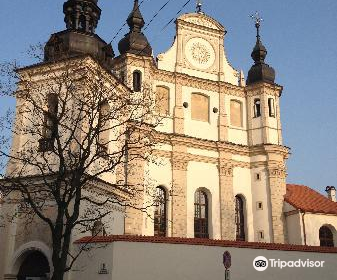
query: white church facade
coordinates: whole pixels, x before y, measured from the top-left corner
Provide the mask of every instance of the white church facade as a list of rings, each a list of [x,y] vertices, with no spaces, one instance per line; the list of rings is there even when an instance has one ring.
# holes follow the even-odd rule
[[[283,88],[275,82],[275,70],[265,62],[267,51],[260,39],[260,21],[256,18],[257,40],[252,53],[253,63],[246,80],[242,71],[234,69],[230,63],[224,46],[226,31],[222,24],[200,11],[182,15],[176,19],[176,33],[173,44],[166,52],[154,57],[151,46],[142,32],[144,22],[137,0],[127,20],[130,30],[119,43],[119,55],[115,57],[112,48],[96,35],[92,26],[83,24],[74,29],[71,25],[72,9],[65,9],[67,30],[54,34],[46,45],[44,62],[21,70],[23,74],[43,72],[45,65],[62,65],[64,58],[83,60],[83,65],[101,67],[110,80],[118,84],[117,90],[129,93],[142,91],[149,88],[154,95],[154,114],[163,118],[156,128],[157,143],[153,153],[155,161],[143,161],[138,164],[137,176],[128,180],[135,183],[150,182],[147,188],[157,193],[158,202],[145,212],[132,208],[116,207],[113,216],[102,221],[106,231],[103,238],[114,240],[114,236],[148,236],[138,242],[149,242],[151,236],[171,242],[169,238],[180,238],[183,242],[212,242],[204,240],[236,241],[240,244],[256,242],[275,244],[283,244],[280,250],[285,250],[293,245],[319,246],[311,252],[320,252],[320,247],[337,247],[337,214],[336,191],[334,187],[327,187],[328,198],[305,186],[286,184],[286,162],[291,150],[283,145],[280,107],[280,100]],[[28,234],[24,233],[23,221],[17,220],[0,229],[0,279],[27,279],[22,270],[30,255],[43,262],[43,255],[51,270],[51,245],[46,226],[36,227]],[[68,0],[65,5],[86,5],[88,1],[97,8],[97,1],[81,0]],[[136,203],[144,206],[151,199],[146,188]],[[17,153],[24,141],[15,135],[11,154]],[[102,184],[115,184],[117,179],[115,175],[102,177]],[[73,234],[72,243],[90,235],[89,231]],[[0,206],[0,212],[11,211],[11,207],[4,202]],[[84,8],[77,19],[84,14],[89,17]],[[306,247],[293,247],[300,251]]]

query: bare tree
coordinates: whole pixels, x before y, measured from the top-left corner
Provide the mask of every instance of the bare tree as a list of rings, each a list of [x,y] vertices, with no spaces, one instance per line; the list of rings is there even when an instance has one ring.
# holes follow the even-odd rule
[[[14,65],[13,69],[8,68],[2,72],[2,82],[1,89],[4,94],[13,94],[13,81],[17,81],[16,98],[16,116],[12,128],[13,141],[11,151],[5,148],[5,135],[1,134],[0,153],[3,162],[7,162],[6,174],[0,182],[0,186],[5,202],[15,208],[13,215],[22,219],[28,224],[37,221],[43,224],[49,229],[52,249],[53,280],[62,280],[65,272],[70,270],[81,252],[71,252],[72,234],[76,232],[88,232],[92,230],[94,236],[104,230],[101,221],[110,215],[116,206],[134,208],[143,211],[152,206],[151,201],[147,204],[139,203],[146,183],[138,173],[138,167],[141,162],[154,160],[152,152],[156,143],[155,127],[160,122],[160,118],[153,115],[153,93],[150,85],[143,84],[142,90],[136,93],[122,83],[110,72],[104,69],[90,57],[83,56],[53,63],[43,63],[19,69]],[[6,75],[11,78],[5,80]]]

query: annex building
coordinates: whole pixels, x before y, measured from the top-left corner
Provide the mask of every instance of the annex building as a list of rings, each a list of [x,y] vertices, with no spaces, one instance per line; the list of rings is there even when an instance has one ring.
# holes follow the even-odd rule
[[[22,75],[29,74],[39,83],[44,83],[41,74],[52,64],[58,72],[63,62],[68,60],[81,61],[81,66],[98,69],[109,83],[117,84],[114,90],[124,94],[131,94],[148,89],[153,93],[153,114],[163,118],[155,129],[158,141],[153,152],[155,161],[138,161],[136,172],[128,175],[128,182],[136,184],[149,183],[135,203],[142,208],[153,197],[148,193],[155,192],[157,202],[145,212],[138,209],[116,206],[111,216],[102,219],[98,236],[91,238],[92,230],[77,232],[71,237],[75,247],[83,242],[108,244],[105,249],[99,248],[98,256],[80,260],[80,264],[93,263],[89,273],[79,272],[82,279],[92,279],[96,276],[106,279],[134,279],[122,262],[117,262],[117,256],[123,259],[123,252],[130,252],[134,264],[136,252],[151,252],[149,258],[165,271],[168,275],[161,278],[154,272],[147,279],[170,279],[163,263],[158,252],[163,249],[170,258],[183,262],[187,257],[189,266],[196,268],[194,272],[177,266],[179,273],[186,273],[186,279],[201,279],[203,273],[192,260],[194,247],[198,261],[202,262],[202,254],[214,262],[218,253],[225,248],[233,251],[233,260],[250,263],[256,249],[261,254],[270,254],[271,250],[278,251],[279,258],[300,255],[304,258],[324,256],[329,261],[335,260],[337,242],[337,214],[336,191],[334,187],[327,187],[327,197],[306,186],[286,183],[286,163],[291,150],[283,144],[280,105],[283,88],[276,83],[275,70],[266,63],[267,51],[260,37],[260,20],[256,18],[257,38],[251,54],[253,61],[246,79],[243,72],[232,67],[225,50],[226,30],[221,23],[201,11],[200,5],[197,12],[184,14],[176,18],[176,34],[169,50],[154,57],[151,46],[141,29],[146,25],[136,0],[127,21],[130,30],[119,42],[117,51],[95,33],[101,11],[96,0],[67,0],[64,5],[66,29],[52,35],[46,45],[44,62],[20,70]],[[52,270],[51,263],[51,243],[46,226],[38,225],[28,230],[18,216],[13,222],[0,229],[0,279],[47,279]],[[13,139],[12,154],[20,153],[25,140],[16,134]],[[36,151],[48,150],[51,134],[44,139],[36,139]],[[102,177],[99,184],[109,186],[118,181],[118,173]],[[14,205],[3,202],[0,206],[0,212],[11,212]],[[237,269],[237,275],[251,274],[255,271]],[[21,95],[17,95],[17,108],[25,102]],[[8,162],[8,175],[15,167],[15,162]],[[146,279],[141,269],[136,270],[139,279]],[[222,270],[209,264],[220,276]],[[66,277],[76,279],[76,272],[72,272]],[[21,118],[21,110],[17,110],[16,121]],[[308,273],[306,280],[319,275]],[[40,263],[39,268],[32,269],[33,263]],[[147,261],[141,266],[149,269]],[[334,266],[328,266],[327,271],[332,271]],[[115,148],[107,144],[106,150]],[[107,133],[105,138],[113,137]]]

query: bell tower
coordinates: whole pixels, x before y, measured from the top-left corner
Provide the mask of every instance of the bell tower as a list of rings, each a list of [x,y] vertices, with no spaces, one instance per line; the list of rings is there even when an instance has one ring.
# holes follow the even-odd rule
[[[248,136],[248,144],[252,147],[262,147],[265,153],[267,163],[266,170],[266,193],[270,193],[268,205],[271,205],[270,220],[271,220],[270,231],[271,236],[270,241],[277,243],[287,243],[285,218],[283,212],[283,206],[284,196],[286,192],[286,170],[285,163],[288,156],[288,150],[282,144],[282,135],[280,115],[280,99],[283,87],[275,83],[275,70],[264,61],[267,55],[267,50],[261,41],[260,30],[262,19],[257,12],[253,17],[257,33],[256,38],[256,43],[251,54],[254,63],[248,73],[247,84],[245,89],[247,98]],[[262,191],[253,180],[252,185],[252,193],[257,194]],[[252,168],[252,174],[259,171]]]
[[[98,0],[67,0],[63,6],[63,11],[65,15],[64,20],[67,28],[63,31],[53,34],[45,46],[45,61],[55,61],[71,57],[83,55],[90,55],[100,63],[104,67],[110,71],[112,67],[112,60],[114,57],[114,53],[111,44],[107,44],[105,41],[95,34],[95,30],[98,24],[102,10],[98,6]]]
[[[126,21],[129,27],[129,32],[118,42],[118,47],[120,54],[117,58],[114,59],[114,66],[113,66],[115,73],[119,76],[121,81],[137,92],[142,90],[146,87],[150,87],[151,81],[150,69],[154,68],[154,61],[152,55],[152,48],[147,38],[142,31],[142,29],[146,23],[140,10],[140,5],[138,0],[134,0],[133,7]]]

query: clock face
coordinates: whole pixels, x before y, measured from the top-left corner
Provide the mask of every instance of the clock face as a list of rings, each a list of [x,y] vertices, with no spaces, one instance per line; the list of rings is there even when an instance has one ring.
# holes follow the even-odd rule
[[[202,69],[206,69],[212,66],[214,62],[215,58],[215,52],[212,46],[209,42],[204,39],[200,38],[192,38],[186,43],[185,50],[185,55],[187,59],[194,67]]]

